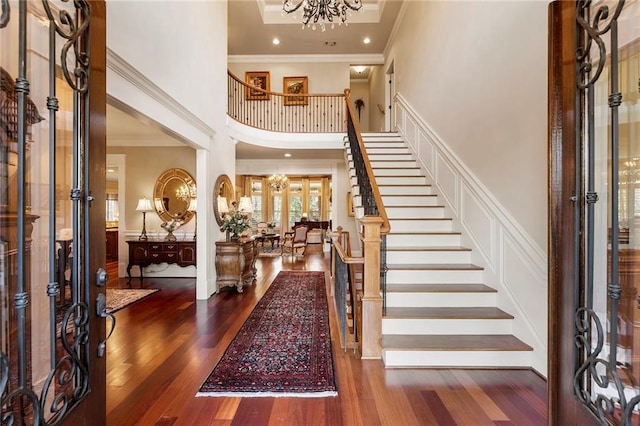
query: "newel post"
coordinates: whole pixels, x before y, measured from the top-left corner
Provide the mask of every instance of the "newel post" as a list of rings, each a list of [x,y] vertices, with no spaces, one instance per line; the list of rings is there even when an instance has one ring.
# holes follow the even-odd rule
[[[377,216],[364,216],[360,221],[364,228],[362,233],[364,264],[364,295],[362,299],[362,359],[380,359],[382,354],[381,343],[382,299],[380,292],[380,248],[381,244],[380,231],[383,220]]]

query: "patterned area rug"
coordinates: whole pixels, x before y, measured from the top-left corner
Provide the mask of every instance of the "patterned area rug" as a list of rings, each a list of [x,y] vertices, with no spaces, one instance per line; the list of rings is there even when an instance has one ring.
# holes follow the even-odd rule
[[[327,301],[323,272],[295,271],[281,271],[243,325],[213,370],[204,382],[196,396],[229,397],[324,397],[337,395],[329,327]]]

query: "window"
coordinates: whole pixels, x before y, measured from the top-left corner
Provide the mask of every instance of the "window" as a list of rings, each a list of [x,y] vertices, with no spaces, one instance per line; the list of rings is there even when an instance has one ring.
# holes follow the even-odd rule
[[[117,222],[119,219],[119,212],[117,194],[107,194],[106,203],[106,222]]]
[[[293,227],[296,221],[300,221],[303,212],[302,207],[302,181],[291,181],[288,188],[289,196],[289,227]]]
[[[260,222],[267,221],[263,214],[262,195],[262,179],[252,179],[251,184],[251,196],[253,212],[251,218],[254,225]]]
[[[322,183],[321,179],[316,181],[310,181],[309,186],[309,201],[308,205],[309,209],[309,220],[316,221],[320,221],[322,217]]]

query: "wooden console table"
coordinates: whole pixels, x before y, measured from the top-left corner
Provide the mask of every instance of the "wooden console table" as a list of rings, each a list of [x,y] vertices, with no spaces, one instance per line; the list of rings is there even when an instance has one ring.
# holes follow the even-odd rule
[[[140,269],[140,278],[143,279],[143,272],[142,268],[154,264],[165,263],[172,264],[176,264],[182,267],[191,266],[196,266],[196,241],[174,241],[150,240],[146,241],[134,240],[128,240],[127,243],[129,247],[129,262],[127,268],[127,275],[131,280],[131,268],[138,265]]]
[[[250,238],[237,242],[216,241],[216,248],[215,262],[216,272],[216,293],[224,286],[235,286],[240,294],[243,290],[243,286],[251,284],[256,277],[257,270],[255,264],[258,254],[258,247],[254,238]]]

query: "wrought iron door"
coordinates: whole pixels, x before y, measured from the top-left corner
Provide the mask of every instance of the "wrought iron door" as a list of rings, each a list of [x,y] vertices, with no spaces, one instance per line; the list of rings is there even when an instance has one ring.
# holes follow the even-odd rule
[[[0,0],[0,70],[1,74],[0,111],[0,367],[1,424],[58,424],[64,421],[74,424],[104,424],[105,412],[105,322],[104,318],[106,273],[100,267],[105,263],[105,133],[105,7],[103,1]]]
[[[581,1],[552,6],[551,74],[550,89],[551,121],[550,286],[550,422],[561,424],[593,423],[631,425],[640,422],[640,68],[640,2],[618,0],[614,1]],[[553,27],[558,21],[564,29],[555,33]]]

